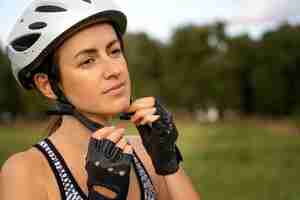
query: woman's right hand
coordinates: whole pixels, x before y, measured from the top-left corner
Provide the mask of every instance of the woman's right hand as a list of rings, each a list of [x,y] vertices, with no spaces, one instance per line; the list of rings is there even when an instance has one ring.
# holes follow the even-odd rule
[[[130,169],[132,161],[132,147],[127,141],[124,136],[125,128],[105,127],[100,129],[93,134],[89,142],[88,151],[86,159],[86,165],[85,167],[88,175],[88,179],[87,183],[89,191],[89,200],[104,199],[110,199],[125,200],[127,196],[129,185],[129,181]]]

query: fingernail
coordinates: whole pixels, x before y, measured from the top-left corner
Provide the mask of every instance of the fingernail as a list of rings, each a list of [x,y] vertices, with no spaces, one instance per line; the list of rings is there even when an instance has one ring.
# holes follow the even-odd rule
[[[122,123],[118,124],[115,126],[118,128],[126,128],[126,124]]]
[[[132,154],[133,152],[133,147],[131,145],[129,148],[129,153]]]
[[[124,132],[125,130],[125,128],[119,128],[117,129],[121,132]]]
[[[134,122],[135,118],[133,117],[131,117],[130,120],[132,122]]]

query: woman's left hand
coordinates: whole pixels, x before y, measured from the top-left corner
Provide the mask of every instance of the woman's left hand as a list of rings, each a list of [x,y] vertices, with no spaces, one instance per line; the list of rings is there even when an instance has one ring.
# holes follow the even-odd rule
[[[176,141],[178,136],[178,132],[176,127],[173,121],[171,113],[166,110],[161,104],[158,98],[151,97],[147,97],[136,100],[132,103],[127,112],[134,113],[131,118],[131,121],[136,125],[139,132],[141,136],[143,144],[148,153],[151,158],[153,164],[157,174],[163,175],[167,175],[175,173],[179,168],[179,162],[183,160],[179,150],[176,145]]]
[[[155,104],[155,98],[153,97],[145,97],[136,100],[131,104],[129,108],[126,112],[130,113],[134,113],[131,117],[131,122],[132,122],[137,126],[142,125],[146,125],[146,124],[150,125],[154,122],[159,119],[160,116],[159,115],[155,115],[156,111]]]

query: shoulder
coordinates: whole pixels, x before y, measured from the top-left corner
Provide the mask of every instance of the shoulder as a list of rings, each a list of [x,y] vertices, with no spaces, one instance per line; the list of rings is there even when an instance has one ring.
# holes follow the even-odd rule
[[[156,174],[155,170],[150,157],[143,145],[141,137],[137,135],[138,136],[127,136],[127,138],[132,146],[135,152],[139,158],[142,162],[151,178],[151,179],[158,194],[158,199],[170,199],[167,188],[166,183],[163,176],[160,176]]]
[[[38,159],[37,158],[32,151],[34,150],[28,150],[28,151],[17,153],[13,155],[7,160],[6,161],[2,167],[1,171],[2,175],[2,178],[5,178],[6,176],[13,177],[13,176],[24,177],[30,174],[28,174],[32,169],[32,167],[37,167],[33,165],[34,162],[35,164]]]
[[[43,170],[42,165],[42,160],[38,152],[32,148],[29,150],[15,154],[8,159],[4,164],[1,169],[0,186],[0,199],[6,200],[7,199],[13,200],[16,199],[47,199],[46,191],[42,179]]]
[[[2,171],[1,169],[2,174],[13,172],[17,172],[22,173],[24,176],[29,173],[26,172],[34,172],[32,171],[36,172],[29,175],[32,177],[38,176],[43,169],[42,167],[44,163],[40,154],[35,148],[31,148],[26,151],[17,153],[8,158],[8,159],[4,164],[2,167]]]

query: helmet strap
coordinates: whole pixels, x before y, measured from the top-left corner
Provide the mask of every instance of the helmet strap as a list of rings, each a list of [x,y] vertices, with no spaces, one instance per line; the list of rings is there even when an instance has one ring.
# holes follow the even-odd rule
[[[59,86],[59,78],[58,67],[57,65],[53,65],[53,66],[50,70],[49,79],[50,85],[53,91],[57,97],[57,102],[54,108],[54,109],[48,111],[47,114],[50,115],[71,115],[75,117],[78,120],[87,128],[93,132],[103,127],[104,126],[100,124],[91,120],[79,112],[68,100]]]

